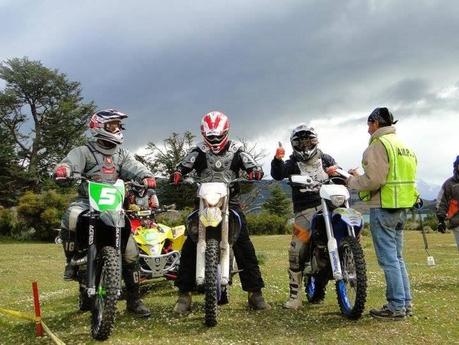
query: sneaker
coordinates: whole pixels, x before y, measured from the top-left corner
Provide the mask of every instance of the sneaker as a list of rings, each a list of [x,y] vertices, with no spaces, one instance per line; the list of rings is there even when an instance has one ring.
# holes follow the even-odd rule
[[[405,311],[394,311],[396,312],[391,311],[387,305],[385,305],[380,309],[371,309],[369,313],[371,316],[377,319],[386,320],[404,320],[405,318]]]
[[[187,292],[188,293],[180,293],[179,297],[174,307],[174,312],[177,314],[183,314],[187,313],[191,311],[191,306],[192,300],[191,293]]]
[[[265,301],[261,291],[256,291],[252,292],[248,292],[248,303],[249,307],[255,310],[267,310],[271,309],[271,306],[267,303]]]

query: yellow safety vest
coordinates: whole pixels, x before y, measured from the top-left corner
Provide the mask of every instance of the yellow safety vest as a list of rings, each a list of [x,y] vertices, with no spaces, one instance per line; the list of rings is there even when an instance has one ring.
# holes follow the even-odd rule
[[[397,137],[395,134],[388,134],[372,140],[371,144],[374,140],[379,140],[384,146],[388,155],[389,165],[389,172],[385,183],[381,188],[380,192],[381,196],[381,204],[382,208],[411,208],[415,203],[419,195],[416,189],[415,179],[416,175],[417,160],[413,151],[405,146]],[[365,201],[370,200],[371,195],[369,191],[359,192],[360,198]]]

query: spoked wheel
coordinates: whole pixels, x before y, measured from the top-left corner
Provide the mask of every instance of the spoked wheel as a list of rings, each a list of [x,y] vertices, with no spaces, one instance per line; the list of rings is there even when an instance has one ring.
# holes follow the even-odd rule
[[[351,319],[359,319],[361,316],[364,310],[366,299],[367,280],[366,273],[366,265],[362,248],[355,238],[347,237],[341,242],[339,249],[340,259],[343,275],[343,279],[336,282],[336,286],[337,298],[342,314]]]
[[[217,310],[219,286],[218,280],[219,242],[215,239],[208,239],[207,241],[205,255],[205,284],[204,288],[205,292],[205,324],[210,327],[216,326],[217,322]]]
[[[325,298],[326,288],[328,281],[328,275],[326,271],[322,269],[318,274],[312,275],[305,275],[304,277],[305,287],[305,291],[308,302],[312,304],[318,304],[322,302]]]
[[[103,247],[100,256],[100,261],[98,267],[100,273],[98,276],[98,280],[96,286],[96,294],[94,298],[94,305],[92,309],[92,318],[91,329],[92,337],[97,340],[105,340],[109,337],[114,325],[116,310],[116,305],[118,297],[118,291],[120,284],[121,271],[117,251],[111,247]]]

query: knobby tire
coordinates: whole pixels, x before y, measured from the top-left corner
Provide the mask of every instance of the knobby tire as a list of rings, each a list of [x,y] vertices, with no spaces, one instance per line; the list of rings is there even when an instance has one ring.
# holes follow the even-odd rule
[[[219,244],[218,240],[214,239],[208,239],[207,241],[205,255],[205,287],[204,285],[205,293],[205,324],[210,327],[214,327],[217,323],[217,306],[218,302],[217,287],[218,279],[217,281],[217,276],[219,257]]]
[[[348,266],[349,262],[345,258],[350,259],[349,255],[352,255],[355,269],[355,280],[345,282],[347,292],[352,287],[355,292],[355,296],[348,306],[347,306],[345,301],[339,292],[339,282],[336,282],[336,286],[337,298],[342,314],[351,319],[357,320],[361,317],[365,307],[367,292],[367,286],[366,265],[363,251],[359,242],[354,237],[347,237],[340,242],[339,251],[341,266],[342,266],[343,276],[345,276],[345,272],[350,268]]]

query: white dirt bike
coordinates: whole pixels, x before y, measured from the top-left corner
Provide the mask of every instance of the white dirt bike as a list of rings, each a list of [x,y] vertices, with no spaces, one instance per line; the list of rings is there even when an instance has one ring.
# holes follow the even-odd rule
[[[238,213],[229,207],[230,185],[235,182],[246,181],[245,179],[237,179],[227,182],[201,182],[198,189],[199,209],[190,214],[189,219],[188,235],[197,243],[196,264],[196,285],[204,290],[205,296],[205,325],[214,327],[217,323],[217,305],[228,303],[228,293],[227,288],[231,281],[232,275],[237,272],[237,268],[232,251],[232,245],[238,238],[242,224]],[[197,225],[191,220],[198,217]],[[234,219],[230,227],[230,218]]]
[[[316,213],[313,217],[311,228],[312,234],[310,243],[311,263],[305,269],[304,274],[306,295],[310,303],[318,303],[324,299],[327,282],[331,279],[335,280],[337,299],[342,314],[351,319],[357,319],[361,317],[365,306],[367,283],[365,259],[362,248],[358,240],[359,233],[363,228],[363,218],[361,214],[349,206],[350,193],[344,185],[335,183],[344,182],[342,178],[350,175],[339,168],[336,172],[343,177],[332,177],[320,185],[320,192],[322,210]],[[318,183],[306,175],[292,175],[289,182],[294,185],[307,187]]]

